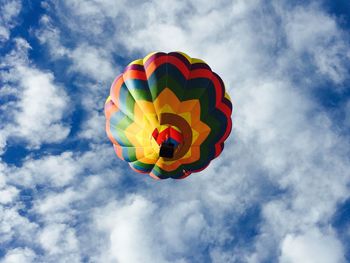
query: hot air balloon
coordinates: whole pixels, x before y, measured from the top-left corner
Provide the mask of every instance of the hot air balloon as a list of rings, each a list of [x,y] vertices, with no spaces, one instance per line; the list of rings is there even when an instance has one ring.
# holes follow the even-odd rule
[[[163,53],[157,52],[149,54],[145,58],[133,61],[125,68],[124,72],[117,77],[111,85],[110,94],[105,103],[106,132],[119,158],[128,162],[131,168],[137,172],[147,174],[156,179],[165,179],[169,178],[182,179],[193,173],[201,171],[206,168],[213,159],[219,156],[224,147],[224,142],[230,134],[232,125],[231,119],[232,107],[230,96],[226,93],[223,81],[204,61],[189,56],[180,52]]]

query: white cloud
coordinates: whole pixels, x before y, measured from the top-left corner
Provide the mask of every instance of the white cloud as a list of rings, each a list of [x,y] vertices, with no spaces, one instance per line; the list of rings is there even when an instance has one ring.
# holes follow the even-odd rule
[[[110,1],[76,1],[64,4],[55,1],[55,11],[63,23],[69,24],[70,36],[76,36],[75,45],[64,45],[65,31],[47,16],[42,17],[41,29],[36,33],[42,44],[48,44],[52,60],[69,59],[72,65],[66,69],[69,73],[87,77],[88,81],[73,84],[82,88],[82,104],[89,117],[83,124],[78,137],[90,140],[90,150],[84,154],[67,152],[57,155],[46,155],[38,160],[27,157],[21,166],[8,166],[3,169],[7,179],[0,179],[0,188],[14,190],[3,199],[10,205],[16,200],[17,192],[7,183],[34,188],[41,183],[48,187],[35,192],[32,211],[45,227],[36,233],[45,252],[46,261],[56,259],[66,251],[72,261],[79,261],[81,253],[93,261],[114,262],[191,262],[194,251],[200,256],[205,246],[212,262],[263,262],[279,258],[283,262],[301,262],[314,254],[315,249],[323,249],[322,260],[333,255],[335,260],[344,260],[342,246],[333,232],[316,230],[320,226],[327,226],[339,203],[349,197],[348,146],[347,139],[336,132],[332,121],[312,97],[310,91],[318,81],[331,79],[336,87],[347,78],[346,67],[348,50],[345,33],[338,28],[336,20],[316,5],[294,7],[280,1],[266,7],[262,1],[243,1],[215,3],[208,1],[199,3],[162,1],[144,3],[132,9],[137,3],[131,2],[121,8]],[[156,50],[170,51],[174,49],[183,50],[193,56],[204,58],[224,79],[234,103],[234,128],[223,154],[202,173],[194,174],[184,181],[157,182],[122,168],[110,145],[98,146],[103,137],[103,121],[101,110],[110,85],[95,84],[100,80],[107,82],[121,70],[113,70],[113,54],[124,59]],[[33,68],[25,54],[13,72],[20,76],[19,85],[31,97],[35,97],[42,83],[49,87],[45,97],[60,97],[44,104],[46,110],[54,106],[57,114],[46,122],[31,100],[25,101],[29,108],[19,108],[29,120],[38,119],[38,127],[19,122],[19,115],[15,115],[15,122],[27,132],[18,133],[33,145],[63,139],[68,128],[59,124],[67,101],[66,95],[54,81],[54,75]],[[238,244],[239,236],[232,228],[250,207],[261,207],[261,221],[256,223],[259,233],[249,244]],[[7,241],[15,237],[17,227],[3,222],[2,229]],[[13,215],[14,221],[28,222],[13,208],[4,213]],[[53,129],[49,139],[44,136],[54,123],[59,125],[57,131]],[[302,88],[294,84],[295,76],[303,77]],[[25,235],[33,234],[33,229],[24,228]],[[75,229],[67,225],[73,222],[80,226]],[[7,135],[0,137],[0,145],[6,141]],[[311,57],[310,61],[304,61],[304,54]],[[21,100],[20,93],[12,91]]]
[[[343,126],[350,128],[350,100],[348,100],[344,106],[344,109],[343,109],[345,117],[344,115],[344,123],[345,125]]]
[[[68,58],[74,63],[69,67],[69,71],[80,74],[89,80],[97,81],[99,82],[112,79],[115,75],[114,68],[111,61],[112,55],[104,49],[85,44],[81,44],[74,48],[70,49],[66,47],[61,43],[62,35],[60,29],[54,26],[49,16],[45,15],[41,17],[40,22],[41,27],[36,31],[36,35],[42,44],[47,44],[52,59],[59,59]]]
[[[0,42],[3,42],[9,40],[10,36],[10,30],[15,26],[16,22],[15,20],[20,12],[22,7],[21,2],[22,1],[16,0],[5,0],[0,7]]]
[[[77,233],[76,229],[70,225],[80,225],[89,224],[90,210],[107,200],[111,197],[115,189],[109,189],[110,185],[118,182],[119,171],[108,169],[110,157],[113,151],[109,146],[98,145],[92,147],[92,150],[83,154],[67,152],[57,155],[49,155],[44,158],[36,160],[28,158],[24,161],[22,166],[18,167],[0,162],[0,184],[1,202],[5,205],[0,207],[0,246],[9,250],[18,243],[32,249],[40,247],[46,252],[37,256],[38,261],[51,262],[63,261],[68,262],[81,262],[81,251],[86,251],[80,244],[84,241],[93,244],[99,240],[86,240],[85,236]],[[9,257],[4,257],[2,260],[16,258],[22,259],[22,257],[8,253]],[[19,189],[25,189],[24,195],[19,194]],[[96,233],[90,229],[86,234],[90,235]],[[26,199],[27,189],[31,198]],[[97,154],[101,162],[95,162]],[[90,244],[82,243],[84,247]],[[15,242],[12,247],[11,242]]]
[[[282,11],[284,25],[286,36],[286,40],[290,48],[288,59],[292,59],[290,56],[297,56],[301,57],[307,55],[311,56],[311,63],[317,70],[321,74],[327,77],[336,83],[340,84],[349,78],[349,73],[346,66],[350,59],[350,51],[347,42],[346,33],[339,28],[335,19],[330,15],[326,13],[315,4],[305,7],[301,6],[294,9],[289,12]],[[304,71],[307,70],[303,64],[304,61],[300,61],[298,66],[302,67]],[[310,61],[306,63],[310,67]]]
[[[100,236],[102,232],[108,241],[108,250],[100,251],[100,255],[97,261],[112,262],[116,261],[121,263],[143,262],[175,262],[177,263],[188,262],[183,256],[187,253],[193,252],[187,243],[195,239],[200,240],[202,231],[205,224],[203,215],[197,211],[198,203],[180,204],[176,207],[169,209],[162,207],[158,207],[151,201],[139,195],[132,195],[119,202],[112,202],[105,206],[94,211],[94,224],[98,231],[96,235]],[[182,230],[178,232],[180,226]]]
[[[23,186],[29,187],[36,184],[44,184],[48,186],[59,187],[63,187],[71,183],[75,179],[77,179],[78,174],[82,171],[82,167],[80,166],[72,152],[64,152],[59,155],[51,155],[43,157],[40,159],[33,160],[28,158],[19,169],[16,167],[12,167],[8,169],[9,177],[14,182]]]
[[[15,200],[14,199],[17,195],[19,191],[18,190],[18,189],[12,186],[10,186],[3,189],[0,188],[0,204],[4,204],[11,203]]]
[[[44,250],[51,256],[56,254],[60,255],[57,260],[69,262],[75,262],[79,262],[79,252],[78,241],[74,230],[66,225],[62,224],[53,224],[47,226],[42,229],[39,235],[39,241]],[[69,259],[73,260],[74,261],[69,261]]]
[[[5,256],[0,262],[3,263],[28,263],[35,262],[35,258],[36,256],[34,252],[30,249],[26,248],[16,248],[8,251]]]
[[[147,221],[150,224],[151,216],[156,208],[152,203],[139,196],[135,196],[128,198],[125,204],[111,204],[101,211],[99,210],[95,215],[95,220],[97,225],[102,231],[106,231],[109,241],[109,246],[108,250],[109,256],[109,262],[117,261],[121,263],[152,262],[167,262],[162,256],[162,252],[156,248],[160,245],[158,242],[153,229],[145,227]]]
[[[96,8],[94,2],[76,1],[74,7],[65,6],[64,10],[79,16],[72,29],[80,28],[85,34],[100,37],[93,41],[87,38],[87,42],[97,50],[102,46],[111,53],[125,52],[125,56],[136,53],[145,53],[156,50],[168,51],[177,50],[188,52],[191,56],[204,58],[223,78],[231,94],[234,105],[234,126],[233,133],[222,156],[216,160],[203,173],[186,178],[186,184],[172,185],[162,181],[163,189],[152,193],[154,181],[148,183],[142,194],[156,205],[162,216],[178,212],[186,217],[186,210],[180,209],[181,205],[170,203],[163,196],[176,195],[179,202],[195,203],[198,199],[208,214],[202,214],[196,205],[190,208],[196,211],[193,216],[198,229],[193,231],[194,235],[189,237],[180,233],[183,225],[173,224],[174,228],[166,228],[161,238],[168,245],[168,240],[176,241],[173,247],[183,257],[186,253],[185,246],[194,244],[190,241],[199,238],[195,233],[206,233],[207,237],[199,236],[202,243],[208,242],[208,236],[220,245],[233,238],[234,233],[218,236],[224,226],[221,220],[229,215],[236,219],[249,207],[257,203],[261,205],[263,220],[260,224],[260,233],[256,239],[255,250],[241,252],[245,261],[260,262],[274,256],[274,247],[279,245],[287,233],[295,233],[313,226],[327,223],[334,212],[337,204],[348,197],[348,184],[350,180],[347,168],[345,138],[338,135],[332,127],[332,121],[310,96],[310,90],[318,85],[318,81],[331,79],[336,86],[346,80],[349,48],[346,44],[346,34],[339,28],[335,19],[326,13],[316,4],[296,7],[285,2],[276,2],[267,6],[261,1],[237,1],[231,4],[215,2],[215,8],[209,2],[193,3],[147,2],[134,9],[97,12],[109,5],[104,2]],[[138,231],[129,238],[142,243],[145,233]],[[224,255],[221,260],[227,259],[225,252],[215,247],[211,256],[220,262],[217,250]],[[294,77],[302,78],[303,87],[295,86]],[[206,224],[208,219],[218,223],[213,230]],[[114,234],[110,244],[121,242],[118,235]],[[270,188],[281,191],[280,195],[274,196],[269,192]],[[138,229],[139,221],[133,221],[131,229]],[[104,23],[110,23],[109,31],[103,32]],[[85,72],[89,70],[76,64],[76,69]],[[109,227],[110,234],[120,229]],[[86,22],[82,28],[77,27],[82,21]],[[108,218],[120,218],[112,213]],[[115,206],[114,211],[125,210]],[[312,58],[305,62],[305,55]],[[156,233],[147,233],[152,238]],[[143,225],[149,225],[146,219]],[[94,19],[88,22],[91,15]]]
[[[50,220],[54,220],[54,222],[64,222],[68,220],[73,217],[74,210],[69,206],[80,198],[79,194],[72,189],[68,188],[67,190],[57,193],[53,192],[41,199],[36,201],[34,208],[39,215],[40,213],[42,217]]]
[[[341,263],[346,262],[342,245],[340,241],[336,238],[332,232],[328,233],[323,233],[316,229],[309,229],[306,233],[297,235],[293,234],[288,234],[282,242],[280,262],[283,263]]]
[[[256,251],[248,257],[250,262],[260,262],[268,259],[274,254],[273,249],[287,233],[297,233],[319,224],[327,224],[336,210],[338,203],[348,198],[348,184],[350,177],[348,170],[348,161],[344,158],[347,145],[344,139],[333,131],[331,121],[324,113],[318,112],[315,104],[300,93],[284,82],[266,82],[262,84],[253,85],[249,92],[242,90],[236,91],[239,111],[236,115],[236,127],[237,135],[248,145],[252,145],[258,156],[258,161],[263,169],[266,169],[268,178],[273,184],[278,185],[282,193],[268,202],[262,204],[264,222],[261,226],[260,234],[256,240]],[[270,253],[267,248],[271,249]]]
[[[0,162],[0,177],[0,190],[2,186],[2,180],[4,186],[6,181],[19,186],[28,188],[32,188],[37,185],[44,185],[48,187],[52,187],[58,190],[65,187],[75,185],[75,183],[81,183],[81,177],[86,174],[91,175],[99,174],[103,170],[105,177],[110,168],[109,166],[111,162],[116,161],[110,157],[114,155],[113,148],[110,144],[101,144],[99,145],[92,145],[90,149],[84,153],[67,151],[57,155],[44,155],[39,159],[29,157],[25,158],[20,166],[6,165]],[[119,174],[115,172],[113,179],[116,180]],[[96,162],[97,155],[100,162]]]
[[[58,87],[53,84],[53,78],[52,74],[42,72],[38,70],[20,66],[17,68],[17,72],[20,78],[20,86],[23,87],[23,92],[21,95],[21,100],[18,113],[15,113],[15,118],[16,124],[14,128],[14,132],[23,138],[28,138],[31,143],[35,146],[39,146],[42,142],[59,142],[68,136],[69,128],[61,124],[61,121],[65,110],[67,110],[67,97],[62,87]]]
[[[40,22],[40,27],[35,33],[36,37],[37,37],[41,44],[46,44],[50,47],[48,51],[49,51],[51,56],[56,59],[61,59],[68,54],[68,49],[63,46],[60,41],[61,36],[61,32],[58,28],[53,26],[50,16],[44,15],[40,18],[39,24]]]
[[[106,134],[105,130],[100,128],[105,126],[105,117],[103,113],[96,111],[91,111],[90,114],[89,118],[85,121],[81,128],[83,130],[79,133],[79,137],[87,139],[94,141],[100,141],[105,138]]]
[[[66,138],[70,130],[69,126],[63,123],[62,120],[68,110],[69,99],[63,87],[54,83],[54,77],[52,73],[42,71],[32,66],[27,57],[27,51],[30,47],[28,43],[23,39],[16,39],[17,44],[17,48],[7,55],[1,65],[9,70],[1,72],[1,75],[11,88],[13,93],[16,97],[16,102],[10,101],[8,103],[14,106],[7,111],[5,116],[13,116],[8,121],[4,128],[4,134],[1,139],[3,147],[5,145],[4,141],[11,137],[18,138],[23,141],[28,142],[30,146],[38,148],[43,143],[52,143],[59,142]]]
[[[314,52],[314,45],[328,45],[331,39],[337,37],[338,32],[337,27],[336,21],[334,20],[328,15],[322,11],[311,7],[307,8],[303,7],[299,7],[294,10],[288,16],[286,23],[286,27],[288,42],[294,50],[298,52],[302,52],[307,51]]]
[[[79,137],[95,141],[99,140],[105,136],[104,130],[101,125],[104,121],[104,117],[101,109],[105,100],[106,95],[102,87],[109,86],[111,82],[119,70],[113,63],[113,54],[107,49],[92,45],[88,45],[85,41],[73,48],[67,48],[61,41],[64,35],[58,27],[55,27],[50,17],[45,15],[40,18],[40,28],[35,31],[35,33],[41,43],[47,46],[51,59],[56,60],[69,60],[73,63],[67,68],[67,75],[73,75],[77,74],[82,78],[74,84],[80,88],[80,94],[76,96],[79,100],[76,105],[82,104],[88,113],[84,116],[86,120],[83,124]],[[79,6],[81,7],[73,12],[78,12],[78,15],[85,14],[97,11],[101,4],[107,4],[105,11],[111,12],[111,8],[115,7],[115,3],[112,4],[107,1],[102,3],[97,3],[94,1],[87,1],[80,3],[77,0],[74,4],[70,3],[69,6]],[[90,23],[91,17],[85,23]],[[94,25],[89,26],[90,31]],[[1,136],[0,138],[0,146],[1,144]]]
[[[39,226],[35,223],[31,222],[28,218],[19,214],[17,209],[20,207],[6,207],[0,206],[0,244],[5,248],[6,243],[14,239],[20,242],[25,242],[28,244],[32,242],[33,236],[35,236],[36,231]]]
[[[78,73],[84,74],[86,76],[95,80],[100,80],[111,79],[116,74],[113,70],[113,66],[109,60],[108,55],[104,50],[89,46],[85,45],[80,45],[69,54],[69,56],[72,60],[74,64],[71,69],[72,70]]]

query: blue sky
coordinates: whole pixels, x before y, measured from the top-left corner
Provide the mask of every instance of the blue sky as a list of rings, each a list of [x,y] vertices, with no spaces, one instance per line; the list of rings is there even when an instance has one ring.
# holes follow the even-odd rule
[[[350,262],[350,166],[349,162],[350,114],[350,2],[345,0],[299,1],[238,0],[234,1],[180,1],[72,0],[55,1],[3,0],[0,7],[0,262],[117,262],[122,263],[145,262],[210,262],[221,263],[232,262],[333,263]],[[103,106],[113,80],[129,62],[153,51],[169,52],[179,50],[204,60],[222,77],[233,102],[233,129],[222,154],[204,171],[181,181],[173,180],[155,181],[149,177],[135,173],[116,157],[105,133]]]

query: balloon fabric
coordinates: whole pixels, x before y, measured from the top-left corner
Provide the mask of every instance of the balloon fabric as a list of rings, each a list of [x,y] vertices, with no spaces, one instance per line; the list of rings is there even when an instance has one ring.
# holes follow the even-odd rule
[[[144,59],[135,60],[126,67],[123,73],[116,77],[110,89],[110,95],[105,102],[106,131],[118,157],[123,160],[127,161],[132,169],[140,173],[145,173],[156,179],[164,179],[169,178],[182,179],[193,173],[201,171],[206,168],[213,159],[219,156],[224,147],[224,143],[231,131],[232,123],[231,119],[232,107],[231,100],[225,89],[223,81],[204,61],[189,56],[180,52],[163,53],[158,52],[147,55]]]

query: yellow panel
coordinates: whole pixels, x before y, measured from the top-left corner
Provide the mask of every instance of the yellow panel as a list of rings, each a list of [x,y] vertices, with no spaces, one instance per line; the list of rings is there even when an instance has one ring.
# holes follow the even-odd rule
[[[135,60],[128,64],[128,66],[135,64],[139,65],[143,65],[143,60],[142,59],[138,59],[136,60]]]
[[[143,60],[143,64],[153,55],[158,52],[152,52],[148,54]]]
[[[105,102],[105,104],[109,102],[111,100],[111,96],[108,96]]]
[[[205,63],[205,64],[207,63],[202,60],[197,58],[192,58],[192,64],[201,63]]]

